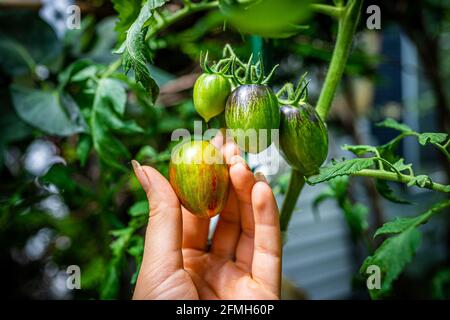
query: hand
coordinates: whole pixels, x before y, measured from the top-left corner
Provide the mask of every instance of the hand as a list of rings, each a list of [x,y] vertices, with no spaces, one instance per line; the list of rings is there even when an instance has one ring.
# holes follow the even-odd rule
[[[141,166],[133,160],[134,172],[147,195],[150,206],[150,216],[146,233],[144,254],[133,298],[138,299],[280,299],[281,267],[281,240],[277,205],[270,187],[261,175],[254,176],[242,158],[237,155],[239,151],[234,143],[228,142],[220,147],[229,165],[231,184],[228,202],[220,216],[212,241],[210,250],[207,250],[209,219],[201,219],[193,215],[180,205],[179,201],[169,182],[156,170],[147,166]]]

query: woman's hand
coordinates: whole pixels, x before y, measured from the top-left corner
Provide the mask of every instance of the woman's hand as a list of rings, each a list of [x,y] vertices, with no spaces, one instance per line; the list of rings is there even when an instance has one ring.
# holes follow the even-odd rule
[[[221,146],[221,135],[214,139],[213,143],[221,149],[229,165],[231,184],[230,195],[226,206],[221,214],[208,251],[209,219],[201,219],[193,215],[180,205],[179,201],[169,182],[156,170],[147,166],[141,166],[134,160],[133,165],[136,175],[147,195],[150,206],[150,216],[146,233],[144,254],[133,298],[138,299],[280,299],[281,267],[281,241],[278,210],[274,196],[263,175],[258,174],[254,176],[242,158],[237,155],[240,151],[232,141]]]

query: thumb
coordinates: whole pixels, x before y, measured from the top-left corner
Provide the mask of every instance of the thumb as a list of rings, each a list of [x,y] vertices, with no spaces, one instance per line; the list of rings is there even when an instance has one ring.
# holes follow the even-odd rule
[[[169,276],[175,271],[183,267],[183,263],[181,250],[182,240],[182,219],[180,203],[176,195],[168,181],[156,169],[146,166],[141,166],[137,161],[132,160],[134,171],[138,179],[148,198],[150,211],[148,224],[145,239],[145,243],[143,259],[136,287],[136,292],[138,289],[138,284],[146,279],[154,283],[146,283],[143,285],[148,290],[150,286],[155,286],[158,282],[159,278],[163,280]]]

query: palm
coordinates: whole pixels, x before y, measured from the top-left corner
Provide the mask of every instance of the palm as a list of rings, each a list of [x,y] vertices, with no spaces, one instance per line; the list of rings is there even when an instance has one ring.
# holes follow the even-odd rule
[[[168,181],[153,169],[148,167],[141,167],[151,182],[146,190],[145,181],[139,178],[149,198],[151,210],[150,222],[147,232],[144,256],[134,295],[135,298],[182,299],[278,299],[280,289],[281,256],[279,224],[276,203],[269,186],[265,183],[257,183],[251,171],[240,162],[230,167],[231,190],[227,204],[220,217],[209,248],[208,243],[209,219],[200,219],[181,207],[175,194]],[[223,147],[225,157],[229,158],[237,152],[236,147],[229,144]]]

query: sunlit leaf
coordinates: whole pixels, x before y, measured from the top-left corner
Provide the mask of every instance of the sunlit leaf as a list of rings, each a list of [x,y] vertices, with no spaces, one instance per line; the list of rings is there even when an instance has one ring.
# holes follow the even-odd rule
[[[350,175],[374,165],[375,161],[373,158],[354,158],[356,159],[346,160],[329,165],[321,168],[319,174],[308,178],[307,182],[312,185],[317,184],[321,182],[327,181],[336,177],[341,176]]]

